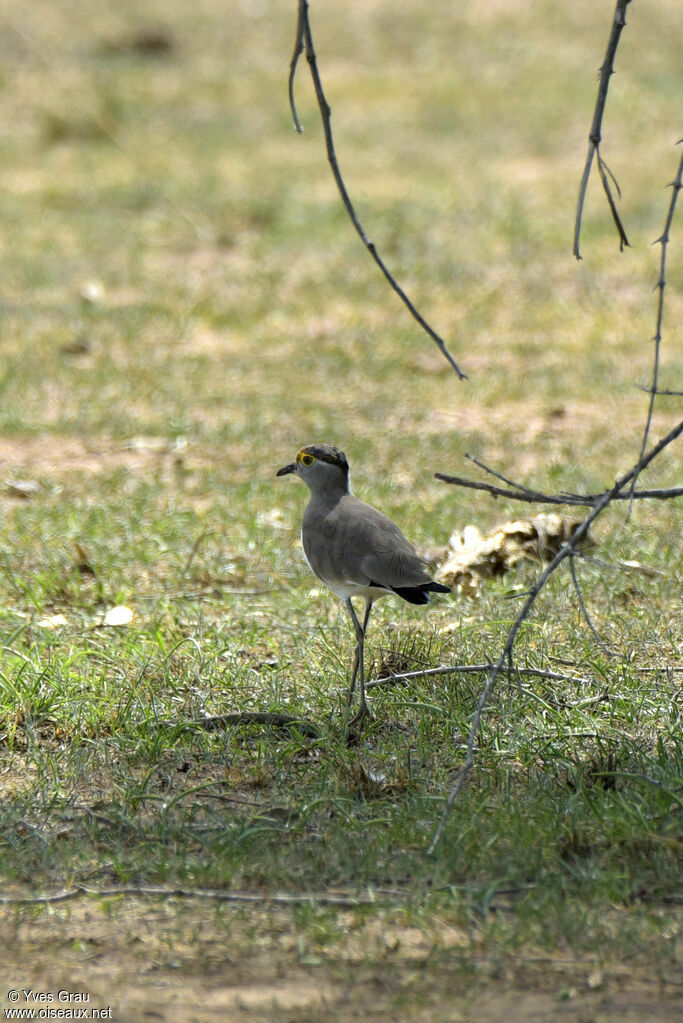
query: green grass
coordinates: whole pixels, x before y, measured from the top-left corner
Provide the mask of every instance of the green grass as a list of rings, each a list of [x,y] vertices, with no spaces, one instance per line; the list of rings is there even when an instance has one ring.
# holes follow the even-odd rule
[[[0,876],[28,892],[67,885],[164,884],[266,892],[391,889],[406,914],[475,926],[492,948],[574,948],[606,956],[652,949],[669,961],[681,859],[680,510],[663,503],[611,509],[595,528],[597,562],[578,565],[586,604],[614,658],[607,659],[583,623],[568,573],[554,576],[520,635],[515,664],[581,676],[581,684],[500,680],[484,716],[475,765],[433,858],[424,854],[463,753],[483,676],[437,677],[371,693],[377,718],[357,746],[346,746],[344,722],[352,636],[339,605],[308,576],[297,542],[304,490],[273,476],[302,443],[327,439],[348,451],[355,491],[393,516],[418,545],[444,544],[453,530],[473,522],[483,529],[527,511],[435,482],[434,471],[462,472],[467,451],[531,487],[598,490],[634,463],[643,428],[654,323],[658,248],[675,163],[679,8],[660,0],[653,18],[632,11],[608,105],[604,151],[623,188],[621,210],[634,247],[621,256],[596,181],[589,190],[581,265],[570,258],[574,204],[609,15],[594,4],[511,6],[494,18],[474,4],[438,13],[424,5],[350,4],[343,19],[314,6],[313,24],[343,172],[369,234],[471,378],[460,385],[385,286],[345,219],[329,173],[305,65],[296,85],[304,136],[292,132],[284,90],[295,4],[242,5],[228,17],[211,3],[151,5],[145,17],[166,26],[174,45],[168,55],[147,58],[107,46],[139,22],[134,6],[89,5],[75,18],[67,1],[6,17],[22,45],[4,42],[0,124],[5,150],[0,176],[4,219],[0,441],[4,479],[35,479],[41,491],[29,500],[0,496]],[[481,600],[455,598],[418,610],[386,601],[375,612],[368,650],[374,669],[496,660],[534,570],[531,565],[485,587]],[[247,725],[210,733],[181,728],[191,718],[243,710],[282,711],[317,721],[320,739]],[[679,222],[673,224],[661,384],[676,387],[675,324],[681,322]],[[300,909],[290,923],[321,948],[339,940],[334,911]],[[675,483],[681,452],[669,449],[647,475],[647,485]],[[652,437],[662,436],[679,417],[674,398],[661,400]],[[105,610],[122,602],[135,613],[129,629],[103,627]],[[57,613],[67,622],[55,630],[40,622]]]

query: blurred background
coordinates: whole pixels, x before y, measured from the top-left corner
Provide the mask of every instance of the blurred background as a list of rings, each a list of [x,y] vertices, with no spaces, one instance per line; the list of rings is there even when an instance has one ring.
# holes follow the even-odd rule
[[[328,168],[317,107],[305,59],[300,63],[295,92],[304,134],[294,132],[286,89],[298,7],[293,0],[79,3],[60,0],[0,8],[1,353],[0,452],[7,478],[36,484],[77,504],[128,505],[116,513],[123,534],[140,528],[132,510],[140,498],[140,521],[172,509],[223,521],[227,498],[235,536],[252,536],[257,515],[273,516],[296,536],[302,496],[275,483],[273,473],[303,443],[324,439],[347,450],[357,492],[387,508],[416,539],[445,541],[456,521],[499,519],[501,506],[435,482],[433,472],[464,473],[467,451],[516,479],[546,489],[601,488],[634,462],[642,435],[651,369],[660,235],[679,154],[683,11],[677,0],[633,4],[617,56],[604,125],[603,154],[622,187],[621,212],[632,246],[622,253],[595,170],[585,207],[581,263],[571,256],[575,205],[613,4],[579,0],[571,4],[481,0],[449,5],[362,0],[311,6],[311,21],[342,172],[363,225],[397,279],[446,342],[470,380],[461,383],[382,278],[348,222]],[[660,383],[680,389],[681,251],[677,221],[672,235]],[[661,436],[679,417],[676,398],[657,403],[652,437]],[[648,474],[649,483],[674,479],[672,450]]]

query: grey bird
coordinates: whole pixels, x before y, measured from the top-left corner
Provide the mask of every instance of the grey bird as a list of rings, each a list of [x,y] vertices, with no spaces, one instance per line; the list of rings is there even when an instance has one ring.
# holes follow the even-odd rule
[[[310,489],[310,498],[303,516],[301,539],[306,560],[312,572],[345,602],[356,635],[356,646],[349,696],[350,703],[359,677],[360,706],[356,719],[371,715],[366,699],[364,668],[364,642],[372,605],[378,598],[392,593],[413,604],[428,604],[430,592],[450,592],[449,587],[433,581],[428,573],[426,564],[395,524],[381,512],[358,499],[350,490],[348,461],[342,450],[327,444],[311,444],[300,449],[294,461],[278,470],[276,476],[298,475]],[[355,595],[365,600],[365,613],[361,624],[351,603]]]

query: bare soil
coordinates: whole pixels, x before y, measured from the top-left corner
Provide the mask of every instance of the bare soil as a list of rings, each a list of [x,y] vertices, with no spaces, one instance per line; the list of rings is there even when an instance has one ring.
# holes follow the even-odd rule
[[[400,927],[373,917],[361,924],[350,916],[340,938],[318,952],[308,939],[297,936],[290,912],[276,908],[222,909],[170,898],[163,901],[130,899],[113,904],[82,899],[36,911],[4,907],[0,915],[0,927],[6,938],[1,968],[3,1005],[27,1006],[23,990],[53,994],[52,1008],[68,1007],[61,992],[89,995],[88,1009],[111,1010],[111,1019],[135,1023],[158,1020],[168,1023],[206,1023],[217,1020],[348,1021],[364,1018],[382,1023],[407,1020],[435,1023],[550,1023],[557,1020],[572,1023],[672,1023],[683,1016],[680,979],[667,963],[657,969],[645,962],[603,963],[542,953],[500,957],[472,947],[470,936],[444,924],[428,934],[415,927]],[[15,1004],[7,1000],[10,989],[21,993]]]

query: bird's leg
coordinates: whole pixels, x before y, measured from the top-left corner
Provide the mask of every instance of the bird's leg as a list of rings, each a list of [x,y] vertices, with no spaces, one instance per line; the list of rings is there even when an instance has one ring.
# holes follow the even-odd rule
[[[354,661],[353,661],[351,682],[348,699],[350,705],[355,690],[355,686],[359,665],[358,627],[358,621],[352,608],[353,619],[352,620],[356,634],[357,643],[354,655]],[[372,600],[366,603],[366,608],[363,623],[361,628],[362,630],[363,640],[366,632],[369,617],[372,604]],[[347,605],[351,602],[349,598]]]
[[[350,597],[345,600],[345,605],[349,614],[354,630],[356,638],[356,645],[352,670],[351,682],[348,697],[348,703],[351,703],[355,689],[356,680],[360,661],[359,652],[362,647],[363,631],[354,609]]]
[[[361,716],[367,715],[373,717],[372,713],[369,708],[366,701],[365,679],[364,672],[364,643],[373,602],[371,598],[366,598],[366,607],[362,627],[362,631],[363,641],[360,652],[360,683],[361,703],[359,712]]]
[[[352,668],[351,682],[348,695],[347,702],[349,706],[352,702],[358,670],[358,647],[357,644],[354,653],[354,658]]]
[[[360,720],[366,716],[373,717],[372,713],[367,705],[365,687],[364,664],[364,640],[373,601],[367,597],[364,617],[362,626],[357,617],[350,598],[347,598],[346,603],[347,609],[351,618],[356,636],[356,648],[353,665],[351,683],[349,694],[349,703],[351,702],[355,688],[356,678],[360,676],[360,708],[354,720]]]

